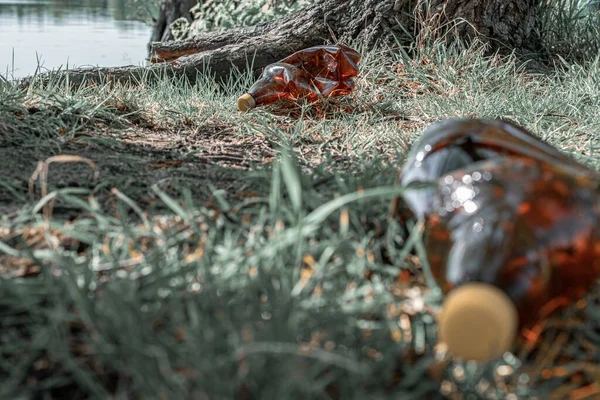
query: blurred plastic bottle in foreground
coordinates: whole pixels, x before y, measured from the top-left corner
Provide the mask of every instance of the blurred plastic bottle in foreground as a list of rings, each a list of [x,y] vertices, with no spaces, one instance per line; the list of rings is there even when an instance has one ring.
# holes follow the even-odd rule
[[[320,96],[325,97],[345,95],[350,93],[353,88],[353,79],[359,72],[357,65],[361,58],[360,54],[348,47],[338,44],[311,47],[297,52],[278,62],[265,67],[261,77],[247,92],[238,99],[237,106],[240,111],[246,111],[255,107],[270,104],[282,99],[293,100],[304,98],[311,102],[317,101]]]
[[[422,182],[437,182],[431,187],[408,191],[403,198],[414,215],[425,220],[424,242],[431,270],[446,296],[438,325],[440,340],[446,343],[450,352],[462,359],[484,361],[498,356],[511,348],[516,335],[521,329],[530,327],[556,309],[570,303],[583,296],[600,275],[600,175],[560,152],[523,129],[501,120],[455,120],[442,121],[429,127],[411,151],[402,170],[401,183],[407,185]]]

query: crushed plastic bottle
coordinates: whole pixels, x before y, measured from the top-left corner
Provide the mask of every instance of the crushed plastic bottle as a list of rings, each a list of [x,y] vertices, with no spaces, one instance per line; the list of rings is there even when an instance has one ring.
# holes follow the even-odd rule
[[[510,123],[498,120],[473,120],[453,119],[435,124],[425,131],[422,138],[413,148],[402,170],[401,184],[409,186],[419,182],[437,182],[434,186],[407,192],[404,199],[410,210],[425,221],[424,242],[431,270],[446,296],[438,325],[440,340],[446,343],[451,353],[463,359],[483,361],[496,357],[509,350],[519,330],[530,327],[554,310],[583,296],[600,275],[600,175],[538,139],[527,131]]]
[[[349,94],[353,89],[353,78],[357,76],[359,72],[357,65],[361,58],[360,54],[354,50],[342,44],[311,47],[297,52],[278,62],[267,66],[261,76],[247,92],[238,99],[237,106],[240,111],[246,111],[255,107],[271,104],[281,99],[294,100],[303,98],[311,102],[317,101],[321,97],[339,96]]]

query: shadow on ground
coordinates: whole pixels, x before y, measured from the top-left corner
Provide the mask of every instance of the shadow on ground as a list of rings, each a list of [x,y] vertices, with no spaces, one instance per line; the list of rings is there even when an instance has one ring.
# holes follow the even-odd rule
[[[250,191],[249,171],[267,167],[274,157],[275,149],[267,139],[254,137],[240,138],[229,134],[227,126],[207,125],[195,129],[181,130],[177,132],[136,128],[112,134],[95,132],[74,137],[58,146],[51,143],[30,144],[21,143],[6,136],[0,136],[0,160],[1,180],[5,183],[0,191],[0,213],[11,213],[19,209],[30,197],[28,190],[30,179],[39,162],[57,155],[77,155],[93,161],[98,168],[99,178],[95,185],[92,180],[93,170],[84,162],[68,163],[52,163],[49,168],[48,181],[49,190],[67,187],[80,187],[95,188],[100,197],[114,187],[145,207],[151,204],[155,198],[151,185],[158,185],[163,191],[174,192],[180,187],[187,187],[197,199],[210,199],[214,188],[224,190],[227,196],[243,196],[245,192]],[[58,203],[54,210],[55,214],[70,213]],[[34,199],[40,199],[40,184],[35,181]]]

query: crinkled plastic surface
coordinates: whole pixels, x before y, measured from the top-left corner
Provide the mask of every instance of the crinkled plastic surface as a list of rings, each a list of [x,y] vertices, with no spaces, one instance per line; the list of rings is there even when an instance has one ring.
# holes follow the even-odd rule
[[[499,120],[447,120],[430,127],[412,150],[403,168],[402,185],[431,181],[438,182],[434,187],[407,192],[405,199],[410,209],[425,221],[424,241],[432,271],[445,293],[468,282],[485,282],[501,288],[517,305],[521,327],[530,326],[557,305],[563,305],[584,294],[600,275],[600,175],[560,152],[523,129]]]
[[[310,102],[316,101],[321,97],[339,96],[349,94],[353,89],[354,84],[353,79],[359,74],[358,64],[361,58],[360,54],[346,46],[340,44],[311,47],[297,52],[276,63],[270,65],[265,68],[262,75],[248,91],[254,100],[254,106],[268,105],[282,99],[292,100],[305,99]]]

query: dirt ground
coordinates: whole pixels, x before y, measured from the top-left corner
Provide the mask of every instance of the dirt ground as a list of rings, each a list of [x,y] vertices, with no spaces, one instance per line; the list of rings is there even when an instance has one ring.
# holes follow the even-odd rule
[[[15,193],[0,185],[0,212],[4,214],[13,212],[23,206],[23,198],[28,198],[29,181],[39,162],[57,155],[76,155],[87,158],[96,164],[99,174],[98,184],[103,188],[115,187],[144,206],[151,203],[154,197],[151,186],[155,184],[168,192],[181,185],[189,188],[195,196],[208,197],[212,194],[209,185],[225,190],[229,195],[240,195],[249,190],[249,183],[244,172],[263,167],[272,160],[275,152],[267,139],[258,137],[241,138],[230,135],[228,126],[211,125],[194,129],[174,131],[137,128],[113,133],[96,131],[73,138],[59,145],[20,143],[5,136],[0,136],[0,163],[1,179],[15,189]],[[72,163],[58,163],[50,164],[48,178],[48,189],[68,187],[94,187],[92,180],[93,172],[89,165],[82,162]],[[58,203],[53,213],[70,213]],[[34,198],[40,199],[39,182],[36,182]]]

